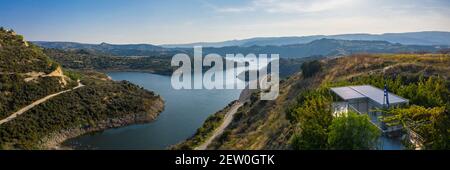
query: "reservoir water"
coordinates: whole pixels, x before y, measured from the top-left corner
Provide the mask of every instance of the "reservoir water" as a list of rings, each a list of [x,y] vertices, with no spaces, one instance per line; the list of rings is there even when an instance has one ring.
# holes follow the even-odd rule
[[[156,120],[150,123],[139,125],[134,125],[88,134],[66,141],[65,144],[75,149],[112,149],[125,150],[146,149],[153,150],[166,149],[171,145],[175,144],[184,140],[193,135],[197,129],[201,126],[208,116],[220,110],[232,101],[238,99],[240,94],[241,90],[208,90],[204,89],[196,90],[176,90],[171,87],[171,77],[147,73],[125,72],[114,72],[107,74],[114,80],[126,80],[152,91],[162,96],[165,102],[165,109]],[[244,83],[239,80],[235,83]]]
[[[126,150],[133,150],[142,149],[153,150],[166,149],[170,146],[186,139],[194,134],[208,116],[220,110],[232,101],[238,99],[240,94],[241,90],[209,90],[205,89],[195,90],[176,90],[171,87],[171,77],[147,73],[127,72],[114,72],[107,74],[114,80],[126,80],[152,91],[162,96],[165,102],[165,109],[156,120],[150,123],[138,125],[134,125],[88,134],[67,141],[63,144],[75,149]],[[404,149],[399,139],[392,139],[383,136],[379,139],[383,150],[399,150]],[[245,83],[239,80],[232,84]]]

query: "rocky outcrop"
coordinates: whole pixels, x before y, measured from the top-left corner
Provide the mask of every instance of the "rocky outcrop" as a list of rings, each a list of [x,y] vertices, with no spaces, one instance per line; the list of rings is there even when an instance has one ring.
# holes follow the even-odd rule
[[[67,84],[67,81],[65,79],[66,76],[64,75],[61,67],[59,65],[55,70],[47,75],[45,76],[52,77],[59,77],[60,79],[60,83],[64,86],[68,85]]]
[[[33,72],[35,71],[22,74],[28,78],[23,79],[25,80],[23,81],[28,82],[36,80],[41,77],[56,77],[60,79],[59,81],[62,86],[63,87],[67,85],[66,77],[63,73],[63,71],[61,67],[59,65],[54,71],[48,74],[46,74],[43,72]]]

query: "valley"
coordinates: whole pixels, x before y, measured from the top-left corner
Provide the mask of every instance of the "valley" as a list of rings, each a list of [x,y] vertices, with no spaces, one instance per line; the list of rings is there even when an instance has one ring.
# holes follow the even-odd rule
[[[287,169],[309,167],[325,169],[369,167],[384,170],[388,168],[406,169],[422,165],[430,169],[446,168],[449,156],[450,140],[450,0],[409,1],[367,0],[223,0],[0,0],[0,163],[11,165],[16,168],[23,166],[64,169],[141,169],[145,167],[160,169]]]
[[[142,44],[116,45],[103,43],[98,45],[60,42],[36,42],[42,49],[4,30],[2,45],[3,66],[0,72],[2,83],[2,119],[0,129],[0,147],[8,149],[51,149],[57,148],[90,149],[293,149],[305,149],[311,148],[331,149],[338,146],[330,145],[327,141],[317,142],[318,138],[327,139],[326,134],[331,133],[329,127],[334,118],[330,117],[328,104],[331,100],[326,92],[333,86],[349,84],[367,84],[382,87],[380,76],[394,83],[389,85],[398,88],[396,92],[411,100],[413,106],[444,108],[438,115],[443,117],[436,123],[445,127],[448,120],[447,112],[448,106],[449,56],[445,52],[446,46],[430,45],[409,45],[395,44],[384,41],[317,39],[303,44],[290,44],[278,46],[245,46],[211,47],[204,48],[204,53],[216,53],[222,55],[226,53],[280,53],[281,96],[273,101],[264,101],[259,99],[258,90],[198,90],[176,91],[170,87],[170,76],[177,67],[170,66],[171,55],[180,52],[192,55],[192,49],[184,48],[171,48]],[[437,127],[428,127],[440,133],[429,133],[420,126],[415,131],[428,140],[423,142],[424,148],[436,148],[447,147],[448,133]],[[302,136],[310,126],[304,121],[324,121],[322,129],[315,127],[317,131],[321,131],[323,136],[313,136],[317,144],[313,146],[307,146]],[[409,87],[426,85],[426,80],[439,82],[439,91],[431,91],[429,87],[417,94],[423,97],[412,96]],[[387,149],[389,142],[381,138],[378,149]],[[422,98],[428,95],[440,96],[435,99]],[[314,111],[302,111],[311,107],[319,107]],[[416,121],[432,121],[429,116]],[[303,102],[316,102],[320,101],[317,106]],[[37,64],[20,65],[32,61]],[[24,90],[12,91],[19,88],[36,90]],[[393,121],[387,116],[385,121]],[[17,53],[10,50],[23,50]]]

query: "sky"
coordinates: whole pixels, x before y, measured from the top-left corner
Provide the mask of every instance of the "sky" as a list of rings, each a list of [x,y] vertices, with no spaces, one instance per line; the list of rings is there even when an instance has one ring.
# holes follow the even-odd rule
[[[105,42],[119,44],[133,43],[166,44],[172,44],[198,42],[210,42],[257,37],[299,36],[314,35],[327,35],[351,33],[374,33],[372,34],[423,31],[450,31],[450,1],[446,0],[0,0],[0,26],[13,29],[20,34],[24,35],[27,40],[54,41],[67,41],[89,43],[98,43]]]

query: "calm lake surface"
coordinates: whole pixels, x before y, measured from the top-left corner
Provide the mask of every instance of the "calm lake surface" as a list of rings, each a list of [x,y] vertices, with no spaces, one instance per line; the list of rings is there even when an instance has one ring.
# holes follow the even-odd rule
[[[152,150],[165,149],[169,146],[181,142],[194,134],[208,116],[222,109],[232,101],[238,99],[240,94],[241,90],[174,90],[171,85],[171,77],[146,73],[124,72],[107,73],[113,80],[127,80],[144,88],[155,92],[162,96],[165,102],[165,109],[155,121],[147,124],[129,126],[115,129],[111,129],[100,132],[85,135],[66,141],[64,144],[76,149],[113,149],[124,150],[147,149]],[[400,150],[404,148],[399,139],[392,139],[382,136],[380,140],[383,150]]]
[[[208,90],[204,89],[198,90],[176,90],[171,87],[171,77],[146,73],[124,72],[107,73],[114,80],[126,80],[152,91],[162,96],[165,102],[165,109],[155,121],[147,124],[129,126],[115,129],[111,129],[100,132],[85,135],[66,141],[65,144],[76,149],[116,149],[123,150],[146,149],[152,150],[165,149],[171,145],[181,142],[194,134],[197,129],[201,126],[208,116],[220,110],[234,100],[238,99],[240,94],[241,90]]]

